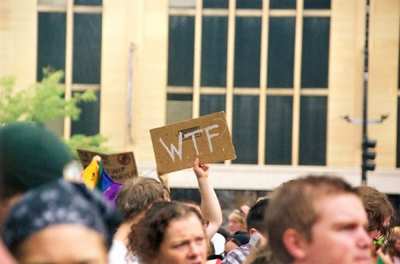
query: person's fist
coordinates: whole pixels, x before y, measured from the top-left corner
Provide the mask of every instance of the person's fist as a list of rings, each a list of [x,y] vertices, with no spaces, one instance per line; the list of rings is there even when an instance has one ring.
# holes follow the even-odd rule
[[[209,166],[200,161],[199,158],[197,158],[194,160],[193,169],[198,179],[203,178],[207,178],[208,176],[208,174]]]

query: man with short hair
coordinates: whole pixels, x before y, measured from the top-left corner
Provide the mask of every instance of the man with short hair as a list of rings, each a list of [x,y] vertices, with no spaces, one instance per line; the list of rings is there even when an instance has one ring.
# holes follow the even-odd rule
[[[251,207],[249,211],[247,216],[246,223],[250,237],[250,241],[247,243],[228,252],[223,261],[224,264],[239,264],[244,262],[249,254],[251,250],[257,246],[262,246],[266,244],[267,233],[265,227],[264,219],[266,210],[268,203],[268,198],[261,198]],[[226,243],[230,243],[229,241]]]
[[[313,264],[336,263],[345,264],[360,263],[371,264],[371,240],[366,232],[367,218],[363,205],[355,189],[338,177],[324,176],[307,176],[284,183],[274,191],[271,197],[266,218],[269,245],[272,252],[273,263]]]

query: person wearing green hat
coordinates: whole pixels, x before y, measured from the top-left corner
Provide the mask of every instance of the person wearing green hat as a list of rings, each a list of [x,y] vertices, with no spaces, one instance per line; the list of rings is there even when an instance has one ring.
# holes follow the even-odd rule
[[[29,190],[56,179],[63,177],[63,171],[66,165],[73,160],[72,154],[66,145],[58,137],[43,126],[32,122],[16,122],[0,126],[0,192],[0,226],[2,226],[3,221],[9,210],[20,198],[22,194]]]

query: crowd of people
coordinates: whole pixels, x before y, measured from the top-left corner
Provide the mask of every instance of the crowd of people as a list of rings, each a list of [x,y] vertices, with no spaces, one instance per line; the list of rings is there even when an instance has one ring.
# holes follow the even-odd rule
[[[385,194],[369,186],[352,186],[339,177],[327,175],[308,175],[291,180],[282,184],[265,197],[259,197],[255,203],[247,206],[239,206],[230,213],[225,222],[217,195],[209,180],[209,167],[196,158],[193,163],[193,172],[197,180],[201,203],[172,201],[169,188],[155,178],[137,177],[125,181],[113,204],[106,200],[98,190],[90,190],[79,180],[80,170],[71,170],[74,159],[66,145],[43,126],[21,122],[0,127],[0,264],[22,263],[35,264],[51,263],[170,264],[195,264],[214,263],[237,264],[243,263],[264,264],[333,264],[370,263],[400,264],[400,227],[395,226],[396,212]]]

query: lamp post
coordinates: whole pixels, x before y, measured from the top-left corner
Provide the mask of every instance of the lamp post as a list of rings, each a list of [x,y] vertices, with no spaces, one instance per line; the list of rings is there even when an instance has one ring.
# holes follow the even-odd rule
[[[361,172],[362,170],[361,178],[361,182],[363,185],[367,185],[367,159],[364,154],[369,149],[365,146],[368,141],[368,132],[367,128],[368,116],[368,80],[369,74],[368,70],[369,66],[369,27],[370,5],[370,0],[366,0],[365,15],[365,29],[364,52],[364,58],[363,81],[363,87],[362,122],[362,157]]]

